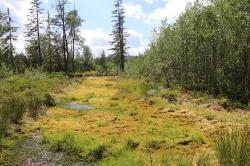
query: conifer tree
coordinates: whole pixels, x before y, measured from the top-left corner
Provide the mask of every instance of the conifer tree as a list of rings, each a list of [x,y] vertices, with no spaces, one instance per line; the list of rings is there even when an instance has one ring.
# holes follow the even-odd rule
[[[41,30],[43,27],[42,15],[42,11],[41,4],[42,4],[40,0],[33,0],[31,3],[31,8],[29,9],[28,20],[28,24],[26,24],[27,31],[26,34],[29,39],[28,40],[33,47],[35,48],[31,49],[34,51],[32,56],[36,56],[35,57],[36,60],[38,57],[38,62],[35,61],[35,65],[39,64],[38,65],[42,66],[43,62],[41,47],[40,39],[41,33],[40,35]]]
[[[124,25],[125,21],[125,15],[124,17],[125,11],[123,4],[123,0],[115,0],[114,8],[115,6],[115,8],[113,12],[112,12],[114,20],[113,21],[114,25],[113,26],[114,29],[112,33],[113,40],[111,43],[113,47],[111,50],[114,52],[113,56],[115,57],[116,61],[119,65],[121,71],[124,71],[125,57],[127,54],[127,42],[126,37],[127,39],[128,35],[125,31]]]

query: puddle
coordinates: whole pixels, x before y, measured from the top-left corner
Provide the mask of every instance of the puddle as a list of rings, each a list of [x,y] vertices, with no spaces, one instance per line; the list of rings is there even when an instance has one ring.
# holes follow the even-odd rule
[[[68,109],[77,110],[75,111],[86,110],[93,110],[94,108],[88,105],[84,104],[80,104],[76,102],[73,102],[69,103],[61,105],[61,107]]]

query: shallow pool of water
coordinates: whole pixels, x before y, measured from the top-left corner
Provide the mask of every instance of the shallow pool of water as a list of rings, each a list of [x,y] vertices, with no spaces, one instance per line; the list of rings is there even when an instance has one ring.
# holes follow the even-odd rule
[[[94,108],[88,105],[84,104],[80,104],[76,102],[72,102],[64,104],[63,103],[62,107],[67,109],[78,110],[76,111],[85,110],[90,110],[94,109]]]

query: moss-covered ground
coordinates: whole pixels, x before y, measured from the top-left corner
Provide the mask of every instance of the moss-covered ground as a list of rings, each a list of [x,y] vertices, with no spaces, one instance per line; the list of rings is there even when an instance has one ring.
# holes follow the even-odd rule
[[[37,120],[33,120],[27,117],[25,118],[21,127],[22,134],[30,135],[36,131],[40,132],[41,138],[41,145],[56,153],[63,153],[62,162],[66,165],[73,162],[83,161],[84,163],[110,166],[154,165],[191,165],[199,154],[208,153],[213,153],[213,143],[221,129],[249,124],[250,117],[248,112],[240,111],[227,111],[223,108],[218,106],[207,106],[204,98],[196,98],[180,90],[166,89],[156,84],[140,80],[115,77],[89,77],[82,80],[76,85],[69,88],[56,96],[58,104],[54,107],[48,109],[46,114]],[[78,111],[64,108],[62,104],[74,102],[81,104],[85,104],[95,108],[91,110],[84,110]],[[10,140],[5,144],[12,144]]]

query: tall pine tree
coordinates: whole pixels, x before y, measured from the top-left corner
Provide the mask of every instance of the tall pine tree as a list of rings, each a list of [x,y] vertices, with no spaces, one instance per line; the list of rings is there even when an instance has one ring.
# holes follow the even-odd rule
[[[114,29],[112,33],[113,40],[111,43],[113,47],[111,50],[114,52],[113,56],[115,57],[116,61],[119,65],[121,71],[124,71],[125,63],[125,57],[127,54],[127,42],[126,37],[127,39],[128,35],[125,31],[124,25],[125,21],[125,15],[124,17],[125,11],[122,0],[115,0],[114,8],[115,6],[115,8],[113,12],[112,12],[114,20],[113,21],[114,25],[113,26]]]
[[[35,51],[32,53],[35,54],[30,56],[35,56],[35,59],[39,58],[38,59],[38,63],[37,61],[35,61],[35,65],[39,64],[38,65],[42,66],[43,62],[41,47],[40,38],[41,34],[40,33],[41,29],[43,26],[43,22],[41,19],[42,14],[41,1],[39,0],[33,0],[31,3],[31,8],[29,9],[28,20],[28,24],[26,24],[27,32],[26,32],[28,39],[29,37],[28,41],[32,44],[34,48],[31,50]]]

